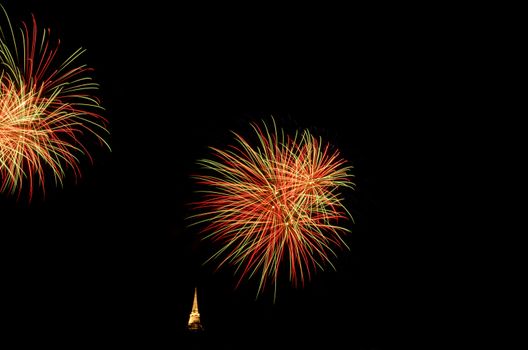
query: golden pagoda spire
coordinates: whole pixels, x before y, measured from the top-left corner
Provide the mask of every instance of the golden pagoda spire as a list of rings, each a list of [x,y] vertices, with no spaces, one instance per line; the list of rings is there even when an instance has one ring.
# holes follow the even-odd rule
[[[197,292],[197,288],[195,286],[195,290],[193,303],[192,310],[190,314],[187,328],[192,331],[199,331],[203,330],[203,328],[200,321],[200,316],[198,308]]]

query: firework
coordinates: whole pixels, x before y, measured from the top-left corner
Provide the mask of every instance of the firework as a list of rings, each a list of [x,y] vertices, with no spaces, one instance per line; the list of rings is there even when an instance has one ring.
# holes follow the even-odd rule
[[[200,188],[201,199],[192,205],[197,212],[190,217],[193,221],[191,225],[200,225],[204,239],[209,239],[220,247],[207,261],[218,260],[218,267],[227,264],[235,265],[240,277],[237,287],[245,277],[259,276],[258,296],[268,282],[272,284],[276,293],[279,271],[288,271],[289,279],[294,286],[304,285],[314,271],[329,266],[335,269],[331,259],[336,256],[335,248],[349,248],[341,236],[350,231],[341,224],[345,221],[353,222],[352,216],[344,205],[340,188],[354,188],[352,169],[340,156],[339,152],[312,135],[308,130],[297,132],[292,136],[288,135],[273,122],[273,127],[253,123],[252,127],[256,134],[256,147],[239,134],[233,132],[236,143],[226,149],[211,148],[214,157],[197,161],[205,173],[193,176]]]
[[[92,162],[92,158],[84,143],[85,137],[92,136],[102,145],[110,148],[103,136],[109,133],[106,128],[107,120],[99,114],[103,109],[94,93],[99,88],[89,75],[92,69],[75,63],[85,50],[80,48],[63,61],[58,62],[57,56],[60,40],[53,44],[50,39],[50,29],[39,31],[34,15],[30,27],[24,21],[18,31],[14,29],[4,8],[0,5],[7,25],[0,24],[0,192],[20,193],[25,186],[30,200],[37,184],[45,192],[46,175],[49,170],[56,185],[61,185],[69,168],[75,178],[80,176],[79,156],[85,156]]]

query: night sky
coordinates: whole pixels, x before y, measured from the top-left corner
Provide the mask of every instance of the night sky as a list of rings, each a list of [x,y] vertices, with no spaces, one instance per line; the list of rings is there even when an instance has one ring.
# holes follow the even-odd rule
[[[191,6],[169,1],[126,2],[110,6],[111,1],[2,1],[14,26],[34,14],[40,27],[51,27],[53,39],[60,37],[62,58],[80,46],[88,49],[78,61],[94,68],[93,76],[100,85],[99,96],[109,123],[111,151],[89,143],[94,163],[81,159],[83,177],[75,181],[69,176],[61,189],[50,182],[44,197],[38,190],[31,203],[2,192],[0,197],[2,249],[2,311],[18,341],[76,348],[81,345],[122,348],[132,346],[156,349],[177,348],[186,342],[243,349],[291,344],[296,349],[320,343],[350,349],[391,349],[417,341],[417,334],[423,334],[427,317],[443,308],[440,300],[431,307],[430,290],[442,287],[430,283],[437,267],[425,267],[424,259],[434,248],[427,234],[436,229],[427,220],[426,200],[442,190],[425,180],[432,170],[424,163],[433,156],[424,146],[445,126],[437,121],[443,106],[431,97],[428,80],[443,74],[425,63],[430,52],[415,48],[427,37],[410,39],[407,34],[415,30],[391,15],[391,9],[319,8],[320,4],[290,8],[244,7],[198,4]],[[209,156],[208,146],[224,147],[232,142],[230,131],[249,132],[249,122],[270,118],[289,128],[306,128],[335,146],[354,167],[357,190],[345,192],[347,204],[356,221],[346,239],[352,250],[339,252],[335,270],[318,271],[304,288],[292,288],[285,280],[280,283],[276,303],[270,290],[255,299],[258,282],[250,279],[235,290],[236,278],[229,267],[215,272],[215,265],[201,265],[211,247],[198,239],[196,229],[187,227],[188,203],[196,199],[190,175],[198,170],[195,160]],[[200,313],[206,332],[197,340],[185,333],[195,285],[198,289]]]

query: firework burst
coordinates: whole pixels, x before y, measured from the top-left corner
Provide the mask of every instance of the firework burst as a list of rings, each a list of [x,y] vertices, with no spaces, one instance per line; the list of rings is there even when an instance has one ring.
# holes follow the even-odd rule
[[[279,271],[287,270],[293,286],[303,285],[315,270],[330,266],[335,269],[331,259],[336,256],[335,248],[349,248],[341,236],[350,231],[341,224],[345,220],[354,221],[345,206],[340,192],[341,188],[354,188],[352,169],[340,156],[339,152],[312,135],[308,130],[289,136],[273,122],[273,128],[263,123],[263,128],[253,122],[252,127],[258,137],[256,147],[239,134],[234,133],[236,144],[226,149],[211,148],[214,158],[198,160],[205,174],[193,176],[200,188],[201,199],[192,205],[198,213],[191,216],[194,225],[201,225],[204,239],[210,239],[221,247],[206,261],[219,260],[218,267],[227,264],[235,265],[240,277],[238,284],[246,277],[260,276],[257,297],[270,281],[276,293]]]
[[[0,6],[6,20],[7,26],[0,25],[0,192],[20,193],[25,186],[30,200],[36,184],[45,192],[46,173],[50,171],[56,185],[62,185],[67,169],[70,169],[75,177],[80,177],[79,155],[85,156],[92,162],[91,156],[84,144],[84,137],[91,135],[102,145],[110,148],[103,136],[108,134],[107,121],[100,113],[103,109],[99,101],[93,94],[99,88],[89,75],[92,69],[74,64],[85,50],[78,49],[64,61],[56,62],[60,40],[54,46],[50,39],[50,29],[39,30],[34,16],[30,27],[24,21],[18,32],[14,30],[5,9]]]

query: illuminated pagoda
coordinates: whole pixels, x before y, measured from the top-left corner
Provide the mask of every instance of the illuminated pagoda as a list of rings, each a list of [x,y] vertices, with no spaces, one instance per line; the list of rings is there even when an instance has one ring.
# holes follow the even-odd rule
[[[187,326],[188,330],[195,332],[198,331],[203,331],[203,328],[200,321],[200,316],[198,308],[197,293],[197,288],[195,288],[194,299],[191,313],[190,314],[188,324]]]

